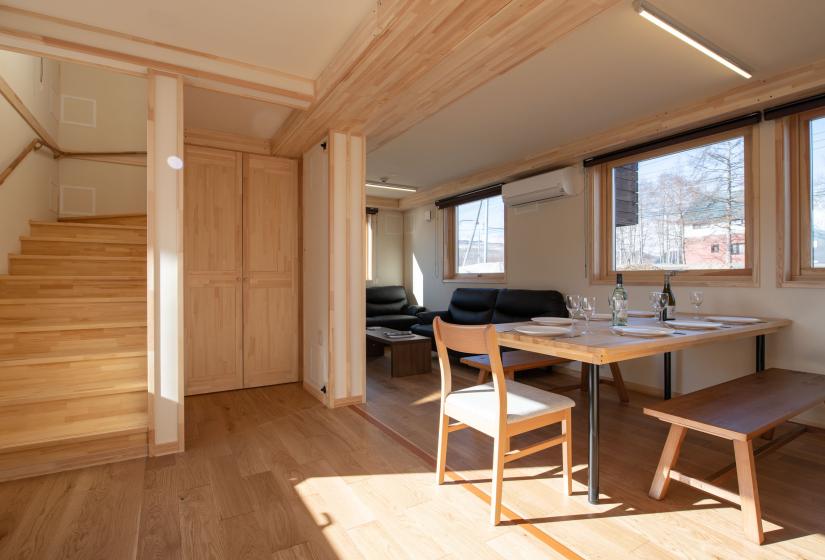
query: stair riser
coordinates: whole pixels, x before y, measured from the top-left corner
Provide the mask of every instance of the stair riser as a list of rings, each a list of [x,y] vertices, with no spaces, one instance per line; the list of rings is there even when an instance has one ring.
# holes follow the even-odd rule
[[[147,384],[147,357],[143,356],[101,359],[42,364],[32,364],[12,366],[0,366],[0,406],[18,403],[22,401],[29,402],[59,400],[65,399],[69,395],[85,396],[91,393],[98,394],[140,390],[145,391]]]
[[[147,226],[147,217],[143,215],[141,216],[121,216],[99,217],[91,217],[79,219],[66,220],[67,222],[72,223],[102,224],[107,225]]]
[[[54,473],[68,470],[145,457],[147,453],[147,433],[142,433],[120,435],[86,442],[51,445],[47,447],[8,453],[0,453],[0,482]]]
[[[84,227],[73,224],[69,225],[57,223],[47,223],[43,224],[37,223],[30,226],[31,237],[63,237],[83,239],[96,239],[130,241],[146,241],[146,230],[140,229],[113,229],[93,227]]]
[[[103,243],[91,241],[87,242],[69,242],[34,240],[21,240],[21,254],[30,255],[103,256],[122,257],[146,257],[146,246],[142,244],[131,244]]]
[[[70,331],[1,333],[0,334],[0,358],[53,352],[78,353],[110,352],[136,350],[144,350],[146,343],[146,327],[131,327],[127,328],[97,329]],[[2,362],[0,362],[0,376],[4,375],[2,371]]]
[[[9,274],[41,275],[50,276],[87,275],[92,276],[146,276],[146,263],[142,261],[94,261],[74,260],[70,258],[62,259],[17,259],[9,256]]]
[[[147,287],[145,280],[111,280],[57,279],[51,280],[47,278],[29,279],[16,279],[12,277],[0,278],[0,299],[21,298],[95,297],[138,297],[146,295]]]
[[[39,325],[45,322],[53,323],[72,322],[102,322],[115,320],[122,321],[146,321],[147,307],[145,302],[139,302],[89,303],[30,303],[0,304],[0,327]]]

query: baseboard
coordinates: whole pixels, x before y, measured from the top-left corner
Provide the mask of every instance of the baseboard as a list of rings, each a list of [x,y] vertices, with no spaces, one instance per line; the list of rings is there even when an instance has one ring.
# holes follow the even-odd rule
[[[366,402],[365,395],[357,395],[359,396],[348,397],[337,399],[332,399],[331,408],[336,408],[345,406],[349,406],[358,404],[362,404]]]
[[[310,384],[305,380],[303,380],[302,385],[303,389],[314,397],[326,406],[327,404],[327,395],[315,387]]]
[[[149,456],[153,456],[153,457],[166,455],[173,454],[177,453],[181,451],[179,441],[173,441],[160,444],[149,444]]]

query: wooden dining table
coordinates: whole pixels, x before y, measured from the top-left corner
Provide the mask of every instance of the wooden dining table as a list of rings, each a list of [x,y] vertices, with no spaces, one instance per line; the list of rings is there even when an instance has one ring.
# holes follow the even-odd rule
[[[590,332],[586,335],[580,334],[584,327],[583,321],[577,321],[577,335],[568,337],[549,337],[524,335],[511,330],[501,329],[498,336],[500,346],[534,352],[589,364],[588,372],[589,406],[588,501],[597,505],[599,494],[599,366],[648,356],[663,355],[664,399],[671,398],[671,376],[672,352],[709,344],[751,337],[755,337],[755,372],[765,370],[765,336],[791,324],[791,320],[771,318],[759,318],[761,322],[756,323],[732,325],[727,324],[718,329],[696,330],[673,329],[673,334],[654,338],[644,338],[614,334],[610,329],[610,321],[590,321]],[[652,318],[630,318],[629,326],[661,326]],[[676,320],[694,320],[693,315],[677,313]]]

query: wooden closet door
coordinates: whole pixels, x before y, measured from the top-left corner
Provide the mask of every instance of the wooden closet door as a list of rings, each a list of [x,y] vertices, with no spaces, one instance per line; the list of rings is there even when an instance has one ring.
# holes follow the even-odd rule
[[[184,315],[185,391],[187,395],[236,389],[243,387],[242,338],[242,157],[238,152],[188,146],[185,150],[184,185]]]
[[[299,203],[297,161],[288,159],[244,154],[244,345],[244,387],[251,387],[299,381],[299,277],[300,273],[299,248]]]

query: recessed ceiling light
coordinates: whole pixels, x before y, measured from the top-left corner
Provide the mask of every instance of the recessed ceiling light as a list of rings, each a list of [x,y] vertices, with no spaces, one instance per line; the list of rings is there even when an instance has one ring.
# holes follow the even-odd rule
[[[409,192],[417,192],[418,189],[414,187],[400,185],[396,185],[384,183],[370,182],[366,182],[364,186],[375,188],[391,190]]]
[[[750,79],[753,75],[730,56],[722,53],[720,49],[698,35],[688,30],[675,22],[665,14],[641,0],[635,0],[633,6],[639,15],[721,64],[745,78]]]

